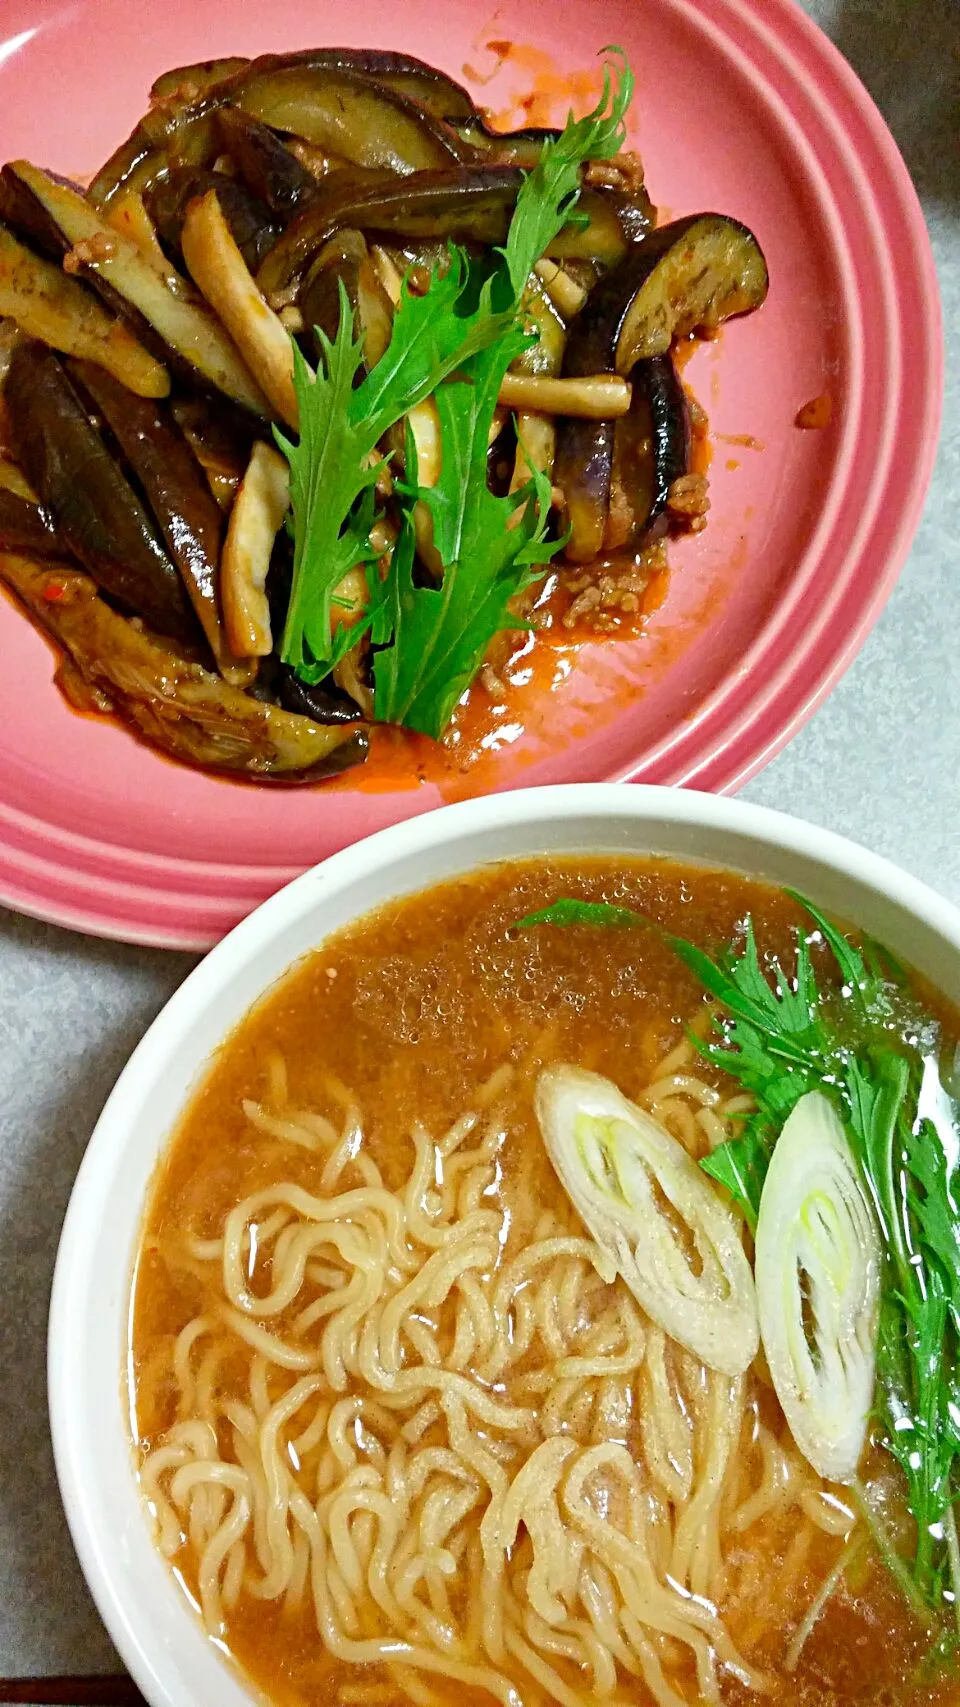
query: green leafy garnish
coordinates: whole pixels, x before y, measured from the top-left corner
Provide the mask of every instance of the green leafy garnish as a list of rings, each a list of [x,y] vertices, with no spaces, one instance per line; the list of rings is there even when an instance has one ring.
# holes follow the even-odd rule
[[[700,1165],[729,1189],[754,1227],[766,1171],[785,1118],[807,1090],[819,1090],[830,1098],[842,1118],[884,1239],[884,1269],[877,1337],[876,1413],[884,1445],[902,1468],[917,1535],[911,1561],[896,1560],[897,1576],[907,1567],[910,1589],[925,1607],[940,1610],[946,1590],[958,1605],[960,1566],[953,1509],[960,1452],[960,1174],[960,1121],[938,1074],[929,1032],[917,1019],[895,963],[872,943],[859,951],[812,904],[795,895],[838,965],[843,993],[817,989],[808,941],[799,939],[793,978],[775,962],[764,972],[749,922],[744,944],[712,961],[691,943],[675,942],[676,951],[726,1011],[717,1019],[714,1039],[697,1047],[753,1095],[757,1106],[742,1134],[718,1148]],[[935,1113],[923,1112],[925,1091]]]
[[[614,90],[609,66],[605,68],[603,92],[595,109],[577,122],[570,116],[560,138],[546,140],[536,167],[526,176],[518,197],[504,252],[514,302],[519,303],[534,265],[574,214],[579,192],[579,170],[586,161],[613,159],[625,141],[625,118],[634,94],[635,80],[622,49],[613,47],[602,50],[620,61],[616,68],[618,83]]]
[[[322,360],[317,371],[312,370],[294,342],[294,379],[300,418],[299,442],[295,444],[275,428],[274,436],[290,465],[295,552],[292,588],[280,654],[304,681],[316,682],[329,672],[333,655],[331,616],[333,595],[349,569],[375,559],[368,536],[374,520],[373,488],[384,461],[375,451],[382,436],[465,359],[512,330],[513,316],[492,311],[487,290],[472,312],[460,312],[468,289],[466,260],[454,249],[446,272],[434,271],[426,294],[417,297],[405,285],[387,351],[358,386],[354,384],[362,361],[362,339],[354,338],[352,310],[342,280],[340,286],[341,313],[337,337],[332,342],[318,329]]]
[[[517,625],[508,602],[538,578],[561,545],[544,540],[550,506],[550,485],[541,475],[535,478],[533,503],[529,487],[507,498],[494,497],[487,485],[488,436],[500,384],[513,358],[529,342],[521,328],[468,364],[466,380],[445,384],[436,394],[442,445],[441,473],[435,486],[420,488],[416,495],[426,504],[433,519],[433,538],[445,568],[439,585],[416,586],[413,579],[412,521],[409,509],[403,522],[409,549],[394,552],[385,581],[378,587],[370,575],[372,595],[385,611],[386,622],[374,621],[374,639],[388,644],[374,658],[375,714],[378,720],[397,723],[438,738],[481,663],[495,633]]]
[[[543,925],[552,925],[562,927],[581,925],[603,928],[628,928],[647,925],[648,921],[640,914],[630,909],[603,902],[596,903],[579,900],[571,897],[561,897],[545,908],[527,915],[516,923],[514,928],[524,930]]]
[[[354,338],[353,316],[342,285],[339,329],[334,341],[319,333],[321,356],[316,374],[296,351],[295,384],[300,416],[300,443],[275,435],[290,463],[295,549],[293,584],[280,655],[307,683],[319,681],[367,628],[378,651],[374,662],[375,716],[438,736],[498,632],[521,626],[509,603],[541,576],[563,542],[546,541],[552,492],[548,480],[536,474],[524,490],[498,499],[487,488],[487,445],[500,385],[509,367],[530,341],[519,312],[531,270],[575,212],[581,167],[587,160],[611,158],[621,147],[634,78],[620,53],[615,86],[608,66],[598,108],[544,145],[538,164],[524,179],[499,264],[489,276],[452,249],[449,268],[434,271],[425,294],[416,297],[405,287],[386,353],[359,385],[362,343]],[[376,517],[373,490],[383,464],[376,447],[388,430],[431,394],[435,394],[441,433],[441,473],[434,488],[400,488],[403,513],[400,537],[382,583],[369,537]],[[439,586],[417,584],[409,519],[418,501],[428,507],[443,571]],[[332,621],[336,589],[350,568],[365,567],[371,606],[359,624],[335,635]]]

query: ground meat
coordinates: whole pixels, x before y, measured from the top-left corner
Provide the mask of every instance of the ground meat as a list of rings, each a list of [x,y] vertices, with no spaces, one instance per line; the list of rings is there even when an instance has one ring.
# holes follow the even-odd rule
[[[64,256],[62,263],[63,270],[68,274],[76,274],[85,266],[92,266],[109,259],[116,254],[118,245],[115,238],[106,233],[98,233],[89,238],[78,240]]]
[[[631,194],[644,185],[643,165],[637,153],[624,151],[610,161],[590,161],[584,171],[584,183],[588,186],[598,188],[610,188]]]
[[[489,663],[484,663],[479,673],[479,679],[482,686],[492,701],[499,703],[505,701],[507,694],[506,688],[501,678]]]
[[[611,562],[600,559],[595,565],[562,575],[562,586],[573,597],[561,620],[564,627],[570,630],[583,625],[600,633],[616,631],[624,617],[636,614],[641,608],[642,595],[652,575],[665,566],[666,558],[662,542],[657,542],[636,559],[626,558]]]
[[[687,474],[676,479],[670,486],[667,499],[667,505],[672,517],[683,523],[689,532],[700,532],[706,525],[706,519],[710,506],[707,477],[703,474]]]

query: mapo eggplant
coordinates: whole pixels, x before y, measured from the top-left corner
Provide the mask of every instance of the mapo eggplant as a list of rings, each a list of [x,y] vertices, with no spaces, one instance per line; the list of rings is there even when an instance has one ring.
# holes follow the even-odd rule
[[[367,736],[356,718],[351,726],[325,726],[255,698],[166,647],[112,609],[100,595],[90,577],[65,564],[41,564],[23,555],[0,552],[0,576],[62,647],[89,687],[158,748],[187,763],[264,780],[275,778],[319,780],[363,761],[367,751]]]
[[[143,617],[156,631],[193,643],[198,634],[178,573],[159,543],[145,509],[93,424],[58,358],[44,344],[26,340],[15,351],[3,392],[19,459],[46,515],[51,518],[69,551],[83,563],[100,586],[128,610]]]
[[[151,739],[189,761],[256,774],[289,774],[357,758],[356,706],[439,736],[449,682],[430,686],[435,708],[411,712],[381,654],[410,645],[406,608],[392,592],[381,610],[373,577],[401,579],[396,541],[411,541],[415,593],[486,573],[488,543],[473,504],[454,567],[440,526],[451,505],[450,474],[466,501],[480,487],[511,512],[489,534],[510,545],[511,515],[555,540],[570,519],[569,558],[598,569],[568,583],[587,608],[617,571],[609,555],[705,520],[706,482],[688,473],[689,421],[669,342],[762,301],[767,270],[748,231],[710,214],[657,231],[640,160],[621,146],[632,74],[618,66],[589,125],[498,133],[456,80],[408,55],[359,49],[326,48],[178,66],[155,82],[149,109],[86,192],[21,161],[0,174],[0,303],[6,256],[26,254],[45,287],[12,305],[22,328],[76,358],[66,364],[26,343],[10,383],[9,479],[0,478],[0,546],[18,547],[20,594],[53,631],[35,576],[52,551],[79,558],[104,591],[100,597],[78,570],[41,593],[68,614],[59,638],[78,658],[60,673],[97,705],[109,703]],[[470,398],[468,356],[448,369],[455,317],[483,339],[490,278],[536,340],[508,354],[496,389]],[[386,355],[396,332],[391,409],[367,441],[368,371]],[[533,171],[562,133],[573,154],[578,203],[552,242],[574,182]],[[318,368],[318,415],[337,385],[330,433],[308,418],[296,348]],[[524,186],[527,287],[500,258]],[[495,686],[500,654],[484,629],[450,637],[474,648],[473,677],[486,659]],[[451,243],[462,247],[467,284],[454,305],[445,291]],[[468,401],[480,411],[461,472],[455,418]],[[337,722],[347,738],[330,749],[297,731]],[[329,610],[313,593],[333,567],[339,577]],[[354,472],[369,477],[362,504],[346,510]],[[428,391],[426,364],[449,375],[451,392]],[[347,303],[361,344],[338,337]],[[269,424],[280,419],[291,431],[272,448]],[[170,387],[170,404],[131,395]],[[203,665],[211,650],[224,676],[219,682]],[[396,324],[406,276],[410,313]]]

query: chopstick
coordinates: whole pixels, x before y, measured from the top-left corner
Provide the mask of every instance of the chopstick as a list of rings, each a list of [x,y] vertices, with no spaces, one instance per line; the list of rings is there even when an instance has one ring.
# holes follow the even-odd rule
[[[83,1676],[29,1677],[0,1680],[0,1703],[34,1704],[38,1707],[146,1707],[144,1700],[131,1678],[125,1675],[112,1674],[103,1676]]]

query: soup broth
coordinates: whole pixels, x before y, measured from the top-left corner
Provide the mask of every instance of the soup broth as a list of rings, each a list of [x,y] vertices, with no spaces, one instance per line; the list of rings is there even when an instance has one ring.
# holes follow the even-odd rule
[[[551,1166],[534,1113],[534,1088],[542,1068],[564,1062],[605,1075],[699,1158],[732,1132],[749,1103],[740,1088],[697,1054],[686,1028],[705,1034],[711,1015],[700,984],[654,930],[515,926],[559,894],[627,906],[715,953],[753,916],[760,953],[792,964],[796,931],[811,928],[789,897],[739,876],[660,862],[581,857],[492,868],[390,905],[328,940],[259,1003],[221,1050],[184,1116],[155,1182],[137,1266],[132,1313],[132,1398],[139,1470],[161,1545],[210,1630],[276,1707],[480,1703],[743,1704],[770,1698],[785,1707],[960,1702],[951,1672],[930,1662],[932,1631],[911,1613],[865,1531],[850,1487],[821,1481],[791,1440],[761,1353],[743,1377],[708,1370],[652,1322],[622,1280],[600,1277],[584,1227]],[[860,1472],[897,1532],[908,1523],[897,1473],[881,1448],[868,1443]],[[819,978],[832,976],[825,953],[812,947]],[[937,1022],[955,1037],[955,1018],[939,1004]]]

